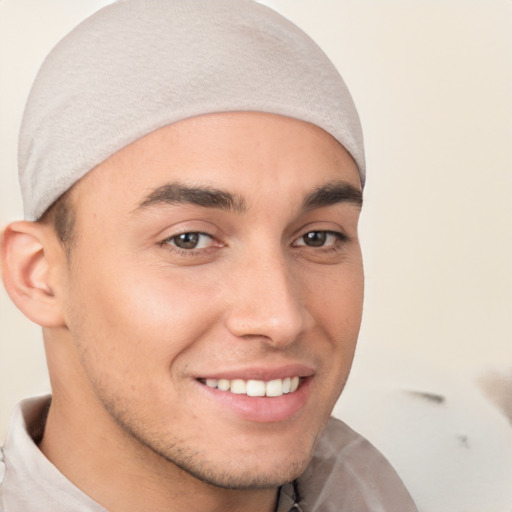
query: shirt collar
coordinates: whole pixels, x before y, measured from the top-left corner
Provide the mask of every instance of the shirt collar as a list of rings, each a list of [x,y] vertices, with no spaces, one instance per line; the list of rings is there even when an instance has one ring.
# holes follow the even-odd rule
[[[53,512],[57,510],[65,510],[69,512],[108,512],[70,482],[41,452],[34,441],[41,435],[50,402],[50,396],[31,398],[20,403],[13,412],[3,451],[5,468],[5,474],[1,489],[2,502],[6,510],[14,512]]]
[[[276,512],[302,512],[302,509],[297,502],[297,494],[294,482],[283,485],[280,490]]]

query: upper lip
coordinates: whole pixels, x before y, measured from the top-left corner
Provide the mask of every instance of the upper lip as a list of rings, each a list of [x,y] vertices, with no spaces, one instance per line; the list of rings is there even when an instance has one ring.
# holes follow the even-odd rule
[[[217,370],[196,376],[197,379],[223,379],[232,380],[236,379],[249,380],[258,380],[267,381],[295,377],[311,377],[315,372],[312,366],[299,363],[290,363],[277,366],[262,365],[240,368],[234,368],[223,370]]]

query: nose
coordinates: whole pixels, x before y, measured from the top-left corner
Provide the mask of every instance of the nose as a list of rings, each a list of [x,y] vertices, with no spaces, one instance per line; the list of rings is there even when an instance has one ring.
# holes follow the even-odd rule
[[[311,318],[304,303],[304,294],[299,279],[294,278],[294,273],[291,268],[292,264],[288,263],[282,254],[272,254],[267,251],[266,253],[259,252],[239,266],[239,270],[233,273],[230,280],[232,294],[226,321],[227,329],[237,337],[254,338],[260,338],[276,348],[282,348],[292,343],[303,333],[311,322]]]

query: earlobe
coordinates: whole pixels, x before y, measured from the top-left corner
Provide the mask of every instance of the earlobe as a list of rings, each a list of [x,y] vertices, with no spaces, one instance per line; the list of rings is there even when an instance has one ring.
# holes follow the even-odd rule
[[[38,223],[23,221],[11,223],[6,227],[2,235],[2,276],[6,290],[14,303],[29,319],[44,327],[56,327],[64,325],[64,321],[59,301],[52,280],[55,274],[51,266],[57,264],[49,258],[49,251],[50,237],[47,226]]]

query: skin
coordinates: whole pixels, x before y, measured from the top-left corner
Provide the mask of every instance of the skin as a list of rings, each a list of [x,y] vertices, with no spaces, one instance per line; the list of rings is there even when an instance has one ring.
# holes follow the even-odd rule
[[[297,120],[263,113],[227,113],[196,117],[155,131],[112,156],[74,186],[69,197],[76,214],[75,236],[69,255],[48,225],[15,222],[4,234],[4,282],[13,299],[27,315],[42,325],[54,398],[40,449],[76,485],[111,512],[143,510],[235,511],[274,510],[278,486],[297,477],[309,463],[315,446],[349,374],[361,318],[363,295],[363,269],[357,231],[360,204],[345,198],[328,205],[303,206],[306,198],[330,183],[361,190],[356,165],[344,148],[321,128]],[[270,421],[248,419],[226,401],[218,400],[198,378],[250,373],[264,376],[279,371],[308,374],[298,409],[280,420],[271,405]],[[156,198],[168,184],[221,190],[231,196],[233,204],[217,208]],[[177,248],[182,233],[202,233],[197,248]],[[322,243],[311,245],[305,234]]]

